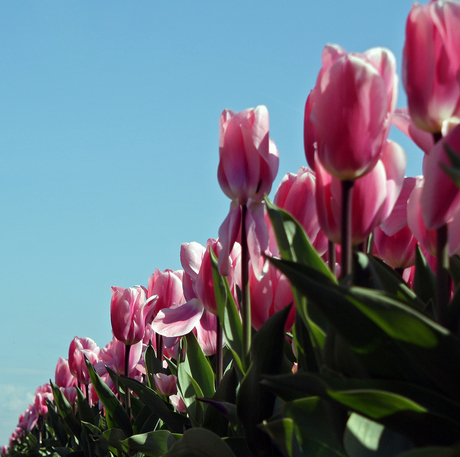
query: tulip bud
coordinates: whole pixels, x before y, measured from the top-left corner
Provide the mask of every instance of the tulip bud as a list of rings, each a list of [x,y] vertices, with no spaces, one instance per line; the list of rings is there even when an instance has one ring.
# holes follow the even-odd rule
[[[415,3],[412,7],[406,23],[406,38],[403,53],[403,84],[407,94],[410,114],[416,126],[421,129],[433,133],[440,133],[443,127],[443,123],[453,117],[460,117],[460,87],[458,78],[460,67],[460,3],[452,1],[432,0],[429,4],[423,5]]]
[[[114,336],[123,343],[129,345],[135,344],[143,339],[145,328],[144,305],[145,307],[145,293],[143,289],[139,287],[124,289],[120,287],[112,287],[111,314],[112,331]]]

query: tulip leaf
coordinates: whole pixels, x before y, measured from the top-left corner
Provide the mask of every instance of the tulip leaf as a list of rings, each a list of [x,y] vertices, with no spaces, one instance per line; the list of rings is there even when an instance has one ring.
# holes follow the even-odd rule
[[[163,373],[163,369],[160,362],[156,356],[154,349],[151,343],[150,343],[147,348],[144,354],[144,359],[146,371],[146,377],[148,384],[150,388],[155,389],[154,374],[159,373]]]
[[[214,288],[219,320],[223,330],[226,341],[232,352],[235,360],[241,372],[243,372],[242,362],[241,361],[244,353],[243,349],[242,324],[239,313],[229,287],[227,279],[219,274],[217,257],[212,249],[210,249],[210,254],[212,269]]]
[[[153,431],[146,433],[134,435],[128,438],[122,442],[122,445],[130,450],[140,452],[145,455],[153,457],[160,457],[167,453],[170,448],[176,441],[175,437],[168,430],[159,430],[157,431]]]
[[[173,411],[171,406],[163,401],[154,390],[151,389],[147,386],[132,378],[120,377],[119,381],[124,384],[134,392],[144,404],[148,406],[168,427],[172,433],[182,433],[184,428],[190,425],[189,419]]]
[[[436,277],[433,271],[426,261],[418,245],[416,246],[416,258],[414,282],[413,287],[414,291],[421,301],[428,305],[436,302]]]
[[[107,415],[113,420],[117,427],[118,427],[128,436],[132,435],[132,429],[130,419],[124,407],[116,397],[109,387],[105,384],[95,370],[92,364],[85,358],[86,363],[91,380],[95,390],[106,410]]]
[[[74,414],[72,408],[70,404],[67,400],[62,392],[57,385],[50,381],[50,383],[53,393],[55,402],[59,412],[65,424],[69,429],[73,435],[79,437],[81,432],[81,427]]]
[[[286,211],[277,207],[265,196],[265,201],[270,219],[274,229],[280,253],[283,259],[301,263],[317,270],[327,277],[333,282],[336,282],[336,278],[310,243],[309,239],[300,223],[290,214]]]
[[[58,440],[61,446],[65,446],[68,443],[69,437],[64,425],[62,418],[55,410],[56,405],[50,401],[51,400],[46,399],[46,403],[48,407],[48,413],[51,425]]]
[[[272,440],[276,443],[283,453],[289,457],[302,457],[306,455],[301,450],[297,441],[295,433],[295,422],[290,418],[284,418],[270,421],[264,421],[262,427],[270,436]]]
[[[327,286],[316,280],[318,273],[309,267],[284,260],[270,259],[289,279],[298,290],[307,297],[310,303],[318,307],[347,342],[371,376],[397,379],[431,387],[433,383],[440,391],[455,399],[460,400],[460,394],[457,387],[460,382],[460,366],[449,361],[460,359],[460,342],[447,330],[413,309],[381,292],[356,287],[348,288],[331,284]]]
[[[220,438],[212,432],[204,428],[195,427],[186,431],[182,437],[172,447],[163,457],[236,457],[229,446]]]
[[[259,428],[259,424],[270,417],[273,413],[276,398],[274,394],[260,384],[263,375],[280,374],[283,369],[284,349],[283,351],[285,335],[284,325],[291,307],[289,305],[269,318],[254,336],[251,349],[252,363],[240,386],[237,399],[237,412],[244,429],[245,437],[249,447],[256,457],[266,455],[278,455],[279,451],[275,449],[268,435]]]
[[[77,386],[77,394],[78,414],[80,421],[84,421],[97,426],[97,420],[94,413],[87,400],[79,388]]]
[[[287,418],[293,421],[294,428],[296,439],[304,456],[345,457],[347,456],[332,426],[328,412],[326,411],[325,404],[319,397],[311,397],[288,402],[282,406],[283,415]]]

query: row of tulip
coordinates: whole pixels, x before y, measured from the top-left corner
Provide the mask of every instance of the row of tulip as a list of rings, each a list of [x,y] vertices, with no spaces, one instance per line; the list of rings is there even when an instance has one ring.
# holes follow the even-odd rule
[[[460,308],[459,275],[460,229],[460,3],[448,0],[432,1],[426,5],[413,5],[407,21],[403,65],[403,84],[408,97],[408,109],[396,109],[398,81],[395,56],[386,48],[373,48],[361,54],[348,53],[338,45],[326,45],[322,55],[322,66],[305,105],[304,144],[308,166],[283,176],[271,203],[268,197],[278,171],[278,149],[269,135],[269,115],[265,105],[237,113],[226,109],[220,117],[218,182],[231,203],[229,213],[220,227],[218,239],[210,238],[205,246],[193,241],[180,247],[181,270],[154,271],[145,287],[113,287],[110,311],[114,339],[101,349],[91,338],[73,338],[67,359],[59,358],[54,381],[37,388],[33,404],[22,414],[3,455],[192,455],[243,456],[370,455],[372,445],[385,455],[446,455],[460,438],[457,384],[460,353],[459,326]],[[393,123],[424,151],[423,176],[405,177],[406,158],[402,147],[387,138]]]

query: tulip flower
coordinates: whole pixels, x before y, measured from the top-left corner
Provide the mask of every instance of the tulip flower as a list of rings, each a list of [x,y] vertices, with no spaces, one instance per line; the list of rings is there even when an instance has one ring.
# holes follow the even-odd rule
[[[304,137],[306,144],[307,158],[310,164],[312,158],[311,142],[315,140],[319,160],[326,171],[333,176],[344,181],[352,181],[370,172],[380,158],[385,140],[389,132],[391,115],[396,102],[397,79],[395,58],[390,51],[382,48],[373,48],[360,55],[346,54],[339,48],[327,47],[324,52],[329,58],[323,60],[323,67],[320,71],[316,85],[307,102]]]
[[[81,338],[75,337],[72,341],[69,348],[69,367],[72,375],[76,377],[78,382],[82,384],[88,385],[90,381],[88,370],[85,361],[85,357],[94,365],[99,359],[99,348],[93,340],[89,338]]]
[[[389,217],[385,219],[383,223],[374,229],[374,249],[376,254],[392,267],[398,269],[405,269],[415,264],[415,250],[417,241],[409,227],[407,221],[407,201],[419,178],[407,177],[404,180],[401,192]]]
[[[114,336],[120,341],[127,345],[132,345],[142,340],[145,332],[145,318],[144,314],[145,300],[145,292],[140,286],[136,287],[124,289],[120,287],[112,287],[111,314],[112,331]]]
[[[427,132],[439,134],[443,128],[443,123],[452,118],[460,117],[460,87],[459,83],[460,59],[460,3],[448,0],[433,0],[425,5],[415,3],[412,7],[406,23],[406,36],[403,54],[403,83],[407,96],[410,115],[417,127]]]
[[[455,152],[460,153],[460,125],[458,125],[445,137],[438,141],[428,155],[424,157],[423,169],[425,180],[421,201],[423,218],[426,226],[428,230],[432,230],[437,229],[450,221],[453,215],[460,206],[460,190],[453,181],[447,175],[445,171],[439,164],[451,166],[451,161],[448,156],[445,148],[448,147]]]
[[[273,201],[277,206],[285,210],[295,217],[303,227],[310,241],[317,251],[320,256],[326,252],[327,248],[327,239],[320,229],[316,207],[315,195],[316,193],[316,178],[315,173],[305,167],[300,167],[297,174],[289,173],[284,176],[275,194]]]
[[[352,196],[352,205],[354,209],[351,222],[351,230],[352,244],[356,245],[364,241],[376,226],[380,225],[390,214],[402,188],[406,163],[405,153],[400,146],[387,139],[382,156],[371,172],[355,181]],[[319,222],[322,230],[333,243],[341,243],[341,232],[340,228],[341,214],[342,189],[340,180],[328,174],[317,158],[316,171],[317,183],[316,200]]]

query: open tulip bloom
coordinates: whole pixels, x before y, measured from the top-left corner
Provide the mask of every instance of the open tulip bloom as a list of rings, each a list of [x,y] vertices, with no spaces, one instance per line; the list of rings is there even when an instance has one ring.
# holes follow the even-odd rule
[[[315,86],[307,91],[303,135],[307,167],[300,163],[297,173],[287,173],[280,181],[272,201],[268,199],[278,171],[279,153],[271,137],[268,110],[264,105],[237,112],[226,109],[220,115],[218,183],[230,201],[230,209],[219,229],[219,238],[208,238],[205,246],[195,241],[183,243],[177,250],[182,270],[153,268],[146,287],[112,287],[106,304],[114,338],[101,349],[91,338],[74,337],[69,346],[68,359],[59,358],[53,379],[37,389],[11,436],[9,445],[1,448],[2,456],[62,455],[91,456],[352,457],[444,457],[458,455],[460,439],[460,71],[460,2],[449,0],[433,0],[425,5],[414,4],[408,14],[401,78],[408,97],[408,108],[396,108],[398,80],[395,55],[386,48],[374,47],[361,54],[347,52],[339,45],[327,44],[323,51]],[[419,147],[424,176],[405,177],[406,157],[402,148],[387,137],[392,123]]]

